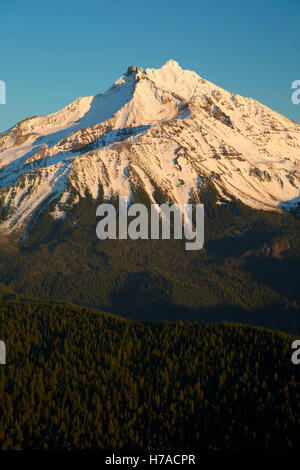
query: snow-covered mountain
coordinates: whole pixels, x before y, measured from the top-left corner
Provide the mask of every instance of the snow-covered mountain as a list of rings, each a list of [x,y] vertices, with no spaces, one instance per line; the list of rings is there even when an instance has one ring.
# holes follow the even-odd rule
[[[254,208],[269,210],[285,210],[299,202],[300,174],[300,126],[256,101],[228,92],[200,77],[194,72],[181,69],[177,62],[171,60],[159,69],[145,69],[132,67],[103,94],[80,98],[54,114],[26,119],[0,136],[0,230],[10,231],[24,227],[34,214],[41,212],[51,203],[53,207],[51,214],[55,220],[66,217],[68,208],[89,194],[95,199],[108,200],[114,196],[123,195],[132,200],[137,189],[145,192],[151,201],[155,202],[158,191],[163,192],[169,200],[181,204],[197,199],[209,181],[216,187],[219,197],[217,203],[222,204],[234,197]]]

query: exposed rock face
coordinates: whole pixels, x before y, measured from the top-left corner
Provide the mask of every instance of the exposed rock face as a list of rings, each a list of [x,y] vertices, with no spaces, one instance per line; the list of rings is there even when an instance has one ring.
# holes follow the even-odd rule
[[[88,193],[95,199],[124,195],[131,201],[136,187],[143,190],[151,201],[155,202],[158,187],[168,200],[182,204],[199,197],[199,189],[205,190],[205,181],[210,180],[222,198],[236,197],[251,207],[267,210],[288,209],[299,201],[300,173],[300,126],[254,100],[230,93],[203,79],[192,71],[184,70],[174,61],[168,61],[161,69],[145,69],[133,66],[103,94],[78,99],[55,114],[26,119],[0,136],[0,230],[12,230],[25,226],[32,216],[45,208],[50,201],[56,200],[56,210],[52,212],[54,218],[65,216],[65,208],[77,202]]]

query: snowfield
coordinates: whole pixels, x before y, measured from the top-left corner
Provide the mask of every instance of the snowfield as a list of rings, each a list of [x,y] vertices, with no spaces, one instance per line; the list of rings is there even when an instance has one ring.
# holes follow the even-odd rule
[[[103,94],[78,99],[54,114],[26,119],[0,135],[0,203],[4,215],[0,223],[0,230],[11,231],[26,225],[33,215],[43,211],[53,200],[57,203],[51,214],[55,219],[65,218],[68,205],[75,204],[88,193],[94,198],[107,200],[120,194],[132,201],[135,188],[143,189],[152,203],[156,202],[156,188],[162,190],[169,200],[181,205],[199,199],[199,190],[205,187],[205,181],[210,180],[216,188],[222,201],[237,198],[253,208],[279,211],[288,210],[300,201],[300,125],[295,123],[254,100],[230,93],[200,77],[191,71],[181,69],[177,62],[171,60],[158,70],[132,67]]]

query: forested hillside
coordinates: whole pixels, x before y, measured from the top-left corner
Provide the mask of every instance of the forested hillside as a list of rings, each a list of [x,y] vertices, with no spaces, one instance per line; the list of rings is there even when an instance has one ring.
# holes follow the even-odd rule
[[[35,222],[26,237],[18,242],[0,239],[0,283],[28,300],[68,302],[97,308],[123,316],[140,320],[192,320],[244,322],[292,333],[300,332],[300,300],[298,284],[300,268],[300,222],[294,216],[251,209],[238,201],[221,205],[217,204],[214,189],[206,190],[200,198],[205,206],[205,247],[199,251],[185,251],[183,242],[179,240],[98,240],[96,236],[96,203],[88,197],[70,209],[67,220],[54,222],[50,214],[53,209],[51,205]],[[141,194],[135,196],[138,201],[147,203]]]
[[[300,444],[300,368],[291,363],[291,344],[293,337],[261,328],[226,323],[205,325],[197,322],[179,322],[150,324],[126,320],[95,310],[67,305],[1,302],[0,311],[0,338],[6,342],[8,364],[0,366],[0,449],[32,449],[123,448],[172,450],[185,449],[298,449]]]

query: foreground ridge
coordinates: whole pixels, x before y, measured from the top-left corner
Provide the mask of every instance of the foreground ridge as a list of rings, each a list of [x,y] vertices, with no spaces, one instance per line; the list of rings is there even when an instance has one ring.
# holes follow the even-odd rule
[[[299,448],[299,371],[290,361],[292,336],[260,328],[227,323],[204,325],[195,322],[155,324],[128,321],[91,309],[65,305],[29,303],[5,303],[0,305],[0,334],[10,338],[10,363],[0,376],[1,397],[6,410],[2,418],[0,438],[0,449],[139,449],[178,450],[178,442],[183,449],[215,450],[259,449],[282,450]],[[22,384],[22,395],[20,399],[20,384]]]

